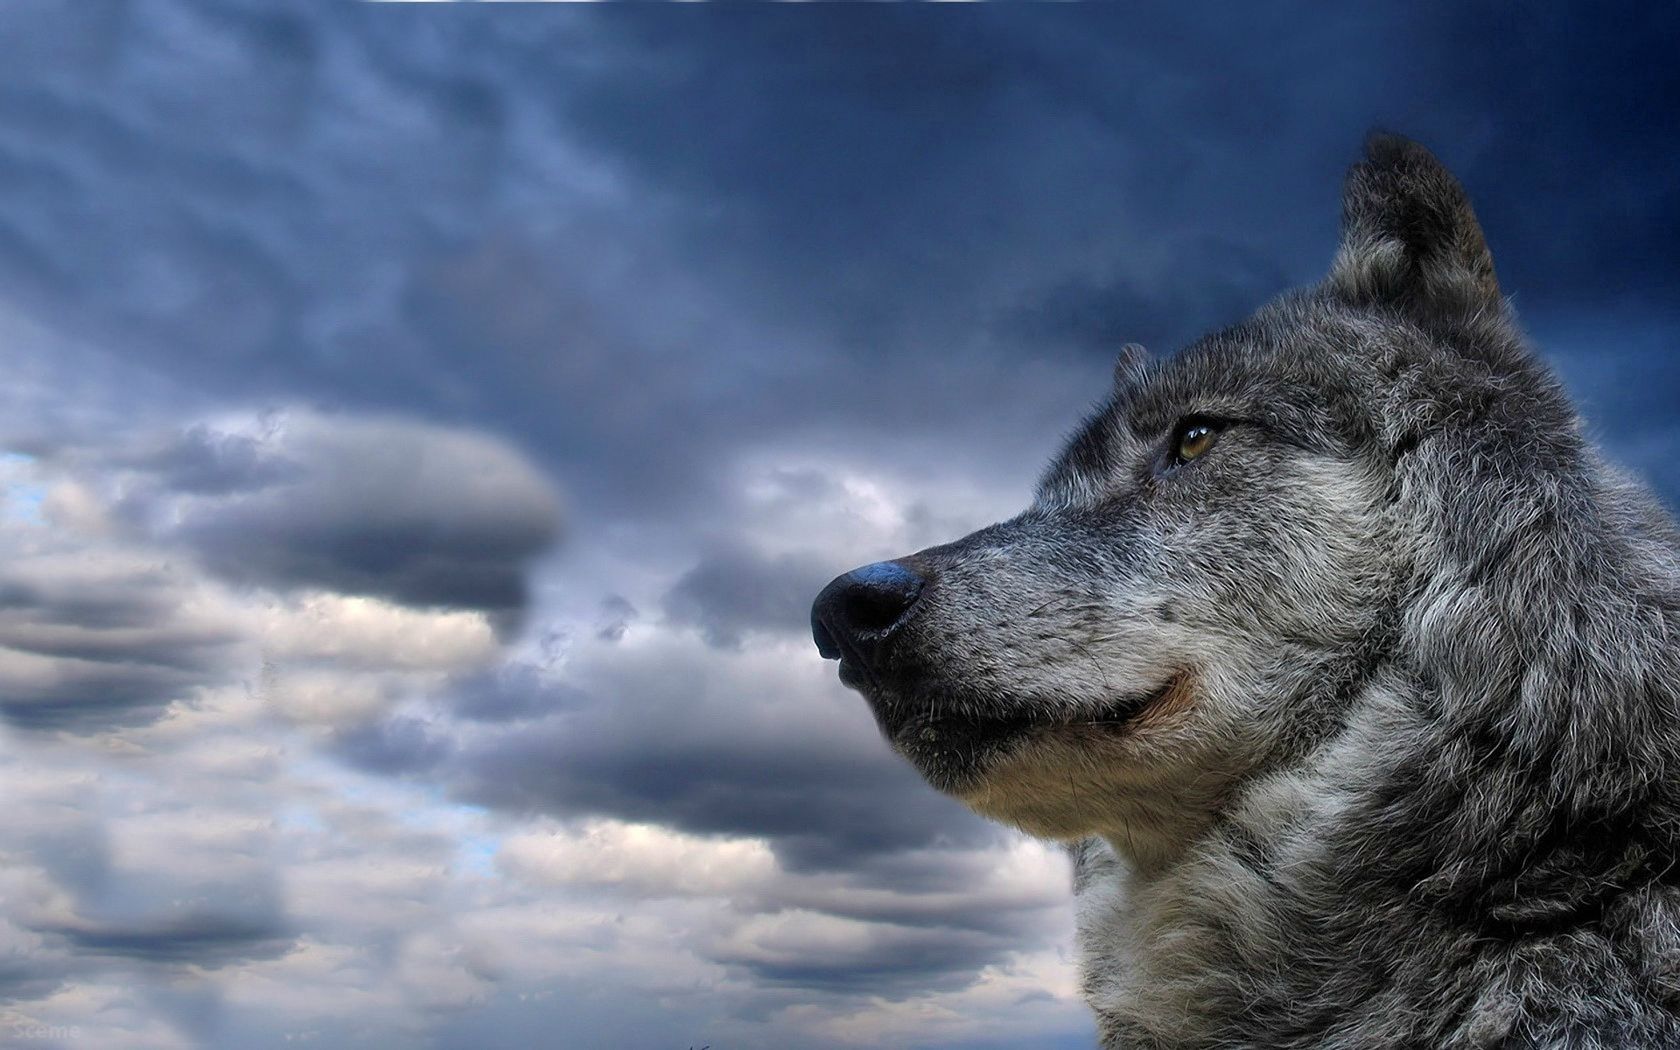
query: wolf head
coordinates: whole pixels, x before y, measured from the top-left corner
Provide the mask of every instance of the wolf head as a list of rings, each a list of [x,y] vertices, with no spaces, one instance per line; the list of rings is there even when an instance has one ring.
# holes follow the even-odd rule
[[[1145,864],[1212,819],[1240,780],[1304,754],[1347,719],[1349,705],[1421,617],[1435,616],[1431,634],[1413,644],[1452,647],[1452,630],[1499,632],[1499,616],[1429,607],[1430,597],[1521,549],[1515,540],[1565,484],[1529,482],[1566,477],[1587,461],[1573,412],[1556,381],[1524,347],[1499,288],[1483,235],[1459,182],[1421,145],[1378,135],[1345,181],[1342,242],[1323,284],[1283,296],[1241,323],[1155,362],[1133,347],[1121,356],[1112,392],[1045,473],[1032,505],[1017,517],[947,544],[841,575],[820,594],[811,613],[817,647],[868,700],[883,734],[930,782],[984,814],[1052,838],[1103,834]]]

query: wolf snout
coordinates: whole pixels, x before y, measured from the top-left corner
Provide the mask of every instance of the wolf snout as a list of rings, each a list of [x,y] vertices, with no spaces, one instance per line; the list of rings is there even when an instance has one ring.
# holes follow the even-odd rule
[[[897,562],[879,562],[856,569],[834,579],[820,592],[812,607],[812,636],[820,653],[824,659],[845,659],[872,666],[881,648],[919,597],[925,582],[922,576]]]

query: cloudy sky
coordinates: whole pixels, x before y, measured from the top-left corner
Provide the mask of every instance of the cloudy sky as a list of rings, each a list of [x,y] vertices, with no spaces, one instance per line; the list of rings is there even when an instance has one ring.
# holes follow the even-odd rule
[[[1018,509],[1060,436],[1100,394],[1122,342],[1166,350],[1322,273],[1334,248],[1339,178],[1368,127],[1389,126],[1431,143],[1468,183],[1516,306],[1610,453],[1680,504],[1676,13],[1405,4],[1172,7],[1171,15],[1089,7],[556,8],[191,0],[16,0],[0,9],[0,814],[0,1044],[144,1047],[1085,1047],[1093,1031],[1073,993],[1065,865],[1055,851],[969,817],[903,769],[809,643],[807,601],[837,571],[953,537]]]

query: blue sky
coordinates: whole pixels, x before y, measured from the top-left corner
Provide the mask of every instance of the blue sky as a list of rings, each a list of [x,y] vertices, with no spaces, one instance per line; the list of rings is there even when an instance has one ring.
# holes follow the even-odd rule
[[[1680,224],[1673,10],[1476,5],[1034,6],[569,7],[83,0],[0,7],[0,782],[11,804],[0,822],[0,1018],[89,1047],[356,1046],[776,1047],[1089,1045],[1092,1030],[1074,993],[1064,866],[1056,851],[970,817],[900,766],[808,641],[808,599],[839,570],[944,540],[1019,509],[1058,440],[1101,394],[1121,343],[1166,351],[1324,273],[1335,245],[1339,180],[1367,129],[1389,127],[1430,144],[1466,182],[1519,315],[1611,456],[1680,504],[1675,230]]]

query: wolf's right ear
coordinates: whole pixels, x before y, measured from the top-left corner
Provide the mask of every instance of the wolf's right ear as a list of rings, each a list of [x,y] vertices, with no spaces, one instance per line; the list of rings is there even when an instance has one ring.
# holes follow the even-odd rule
[[[1418,143],[1393,135],[1374,134],[1365,141],[1365,159],[1351,168],[1345,182],[1342,203],[1342,240],[1328,279],[1329,287],[1355,302],[1387,303],[1425,315],[1466,313],[1502,303],[1490,251],[1462,186],[1431,152]]]

